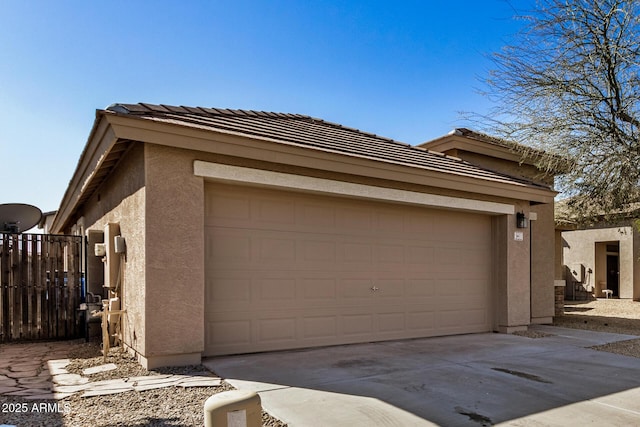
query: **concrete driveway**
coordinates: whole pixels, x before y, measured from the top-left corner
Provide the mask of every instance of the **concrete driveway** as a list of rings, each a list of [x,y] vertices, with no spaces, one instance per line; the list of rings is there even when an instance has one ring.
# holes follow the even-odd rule
[[[314,349],[212,358],[203,363],[237,388],[259,392],[264,409],[292,426],[430,426],[532,425],[557,426],[596,424],[614,426],[640,425],[640,359],[587,349],[591,346],[639,337],[542,326],[533,328],[555,335],[537,339],[501,334],[479,334],[330,347]]]

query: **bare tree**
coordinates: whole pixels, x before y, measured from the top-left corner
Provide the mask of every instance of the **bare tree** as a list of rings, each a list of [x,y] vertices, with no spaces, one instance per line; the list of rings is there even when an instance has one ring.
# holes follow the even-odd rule
[[[582,217],[589,217],[602,212],[619,212],[640,201],[640,84],[640,2],[632,0],[540,0],[536,10],[520,17],[527,20],[524,30],[515,37],[517,42],[492,55],[495,66],[486,80],[486,95],[497,105],[489,114],[480,118],[479,123],[488,123],[483,130],[512,141],[553,154],[544,158],[540,166],[548,171],[557,168],[559,159],[571,159],[571,170],[558,180],[558,189],[570,196],[572,212]]]

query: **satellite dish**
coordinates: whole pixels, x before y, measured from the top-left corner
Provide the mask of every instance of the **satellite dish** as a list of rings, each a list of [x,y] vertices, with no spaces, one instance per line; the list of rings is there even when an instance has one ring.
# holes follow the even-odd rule
[[[39,223],[42,217],[42,213],[40,209],[32,205],[16,203],[12,203],[8,204],[0,204],[0,232],[7,233],[19,233],[31,229]]]

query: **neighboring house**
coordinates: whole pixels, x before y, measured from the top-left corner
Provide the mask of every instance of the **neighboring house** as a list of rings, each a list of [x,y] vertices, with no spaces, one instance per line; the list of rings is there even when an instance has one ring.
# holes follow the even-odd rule
[[[55,217],[56,213],[56,211],[50,211],[42,214],[42,216],[38,224],[37,223],[37,228],[43,230],[43,234],[49,234],[51,229],[51,226]]]
[[[604,298],[610,297],[627,299],[640,300],[640,233],[637,220],[640,216],[640,212],[636,211],[627,213],[626,218],[612,222],[603,220],[589,226],[578,227],[567,222],[558,221],[558,228],[562,229],[562,260],[567,285],[565,297],[569,299]],[[563,217],[561,212],[558,216]]]
[[[551,179],[539,179],[505,147],[480,134],[453,133],[424,146],[432,150],[455,151],[461,159],[303,115],[234,110],[117,103],[96,113],[96,120],[52,226],[56,232],[87,235],[91,247],[86,268],[89,293],[101,292],[103,283],[126,313],[122,317],[122,339],[146,367],[197,363],[206,356],[488,331],[511,332],[525,329],[532,323],[550,323],[554,314],[554,193]],[[93,244],[103,242],[105,256],[93,256]]]

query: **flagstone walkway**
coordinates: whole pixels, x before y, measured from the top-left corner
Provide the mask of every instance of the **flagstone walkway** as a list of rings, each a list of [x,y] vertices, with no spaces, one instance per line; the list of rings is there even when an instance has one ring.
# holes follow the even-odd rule
[[[131,391],[142,391],[172,386],[189,387],[203,387],[220,386],[222,379],[203,372],[195,372],[191,374],[158,374],[150,373],[150,375],[97,381],[91,381],[91,374],[117,369],[116,365],[108,364],[86,369],[82,375],[70,373],[64,368],[71,362],[67,356],[75,341],[65,342],[28,343],[6,344],[0,346],[0,395],[15,396],[33,400],[50,399],[63,399],[77,393],[84,397],[121,393]]]

